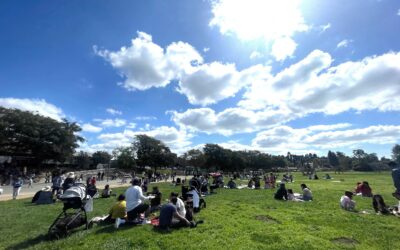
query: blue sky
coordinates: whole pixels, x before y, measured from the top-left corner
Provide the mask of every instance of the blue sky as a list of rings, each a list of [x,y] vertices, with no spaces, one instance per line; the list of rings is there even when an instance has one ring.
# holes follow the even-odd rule
[[[324,156],[328,150],[339,150],[349,154],[358,147],[382,156],[390,156],[391,147],[400,141],[400,32],[400,2],[395,0],[283,1],[244,0],[240,1],[163,1],[159,0],[139,1],[0,1],[0,105],[32,111],[58,119],[64,118],[80,123],[86,141],[80,148],[87,151],[108,150],[127,145],[137,133],[146,133],[163,141],[178,153],[208,143],[217,143],[231,149],[255,149],[275,154],[315,152]]]

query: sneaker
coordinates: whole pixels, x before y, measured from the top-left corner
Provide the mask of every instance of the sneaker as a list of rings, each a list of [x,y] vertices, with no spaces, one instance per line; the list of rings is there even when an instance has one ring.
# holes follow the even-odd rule
[[[117,229],[118,229],[121,223],[121,219],[119,218],[118,217],[115,221],[114,227]]]

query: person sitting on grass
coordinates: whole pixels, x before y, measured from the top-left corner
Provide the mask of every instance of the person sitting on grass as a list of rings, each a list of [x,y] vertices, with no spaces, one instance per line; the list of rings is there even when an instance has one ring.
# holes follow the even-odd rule
[[[287,189],[288,200],[291,201],[304,201],[302,200],[297,198],[293,192],[293,190],[291,189]]]
[[[174,204],[177,210],[177,211],[181,216],[187,218],[185,217],[186,215],[186,211],[184,202],[178,197],[179,195],[179,194],[175,192],[171,192],[170,196],[170,200],[174,199],[172,198],[177,198],[177,200],[176,204]]]
[[[152,188],[152,192],[148,193],[147,194],[147,195],[151,195],[155,197],[154,198],[150,200],[150,212],[152,213],[159,210],[160,208],[162,198],[162,194],[159,190],[157,186],[155,186]]]
[[[180,215],[177,210],[176,206],[177,202],[177,197],[171,197],[170,202],[170,203],[163,205],[160,210],[159,223],[158,228],[162,230],[169,230],[170,228],[174,228],[195,226],[196,225],[188,221],[185,217]]]
[[[114,227],[118,229],[120,225],[125,224],[127,215],[126,212],[126,205],[125,196],[122,194],[118,196],[117,201],[110,209],[108,215],[103,217],[94,217],[89,223],[89,228],[91,228],[92,227],[94,223],[99,224],[113,224],[114,222]]]
[[[354,194],[358,194],[356,195],[360,194],[361,196],[361,184],[362,186],[361,182],[357,182],[355,189]]]
[[[232,177],[228,183],[227,182],[227,187],[230,189],[236,189],[237,187],[236,183],[232,180],[234,179]]]
[[[258,177],[253,178],[255,179],[254,184],[254,188],[256,189],[260,189],[261,184],[260,183],[260,178]]]
[[[283,183],[281,183],[280,186],[274,196],[275,199],[280,200],[288,200],[288,193],[285,187],[285,184]]]
[[[203,204],[203,208],[207,207],[205,202],[204,199],[200,198],[200,197],[195,187],[191,187],[189,192],[187,192],[187,196],[188,195],[192,196],[193,204],[193,211],[196,213],[200,212],[200,209]]]
[[[252,188],[251,189],[254,187],[254,183],[253,179],[250,179],[248,183],[248,188]]]
[[[102,192],[101,197],[104,198],[109,198],[111,195],[112,191],[109,186],[108,184],[107,184]]]
[[[301,197],[301,199],[305,201],[309,201],[313,200],[312,192],[311,191],[307,186],[307,185],[303,183],[302,185],[301,183],[301,188],[303,193]]]
[[[353,193],[349,191],[345,191],[345,194],[341,197],[340,202],[340,204],[341,208],[347,211],[353,211],[355,208],[355,204],[356,204],[354,200],[352,200],[353,194]]]
[[[361,185],[360,189],[361,193],[362,196],[365,197],[372,197],[372,190],[367,181],[364,181]]]
[[[39,191],[35,193],[34,197],[32,199],[32,203],[39,205],[40,204],[50,204],[54,203],[52,192],[52,190],[50,186],[46,186]]]
[[[327,172],[324,178],[324,179],[328,180],[332,178],[331,177]]]
[[[140,186],[140,180],[136,178],[134,178],[132,182],[132,186],[127,189],[125,193],[126,200],[127,214],[127,218],[129,222],[133,222],[138,219],[138,218],[141,213],[148,213],[149,208],[148,204],[143,203],[143,201],[148,200],[151,198],[143,195],[142,190]]]
[[[373,200],[372,203],[374,209],[377,214],[388,215],[392,214],[397,216],[398,214],[398,209],[397,207],[391,208],[386,205],[382,196],[378,194],[379,195],[373,195],[372,200]]]

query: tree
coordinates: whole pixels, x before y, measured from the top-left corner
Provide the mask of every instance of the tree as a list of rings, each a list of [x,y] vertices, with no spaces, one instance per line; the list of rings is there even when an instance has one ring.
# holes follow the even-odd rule
[[[31,164],[37,165],[46,160],[53,160],[63,162],[68,158],[72,157],[75,151],[78,146],[78,142],[84,141],[84,139],[76,134],[82,129],[75,123],[71,123],[66,120],[58,121],[51,118],[25,111],[14,109],[8,109],[0,107],[0,155],[15,156],[25,156],[32,157]]]
[[[96,151],[96,152],[92,154],[92,157],[93,163],[96,167],[99,164],[109,164],[110,161],[112,157],[108,152],[104,151]]]
[[[89,154],[85,152],[81,151],[74,157],[74,159],[76,164],[79,170],[80,169],[89,169],[92,162],[92,160]]]
[[[113,151],[113,154],[116,159],[116,161],[117,167],[123,169],[128,170],[132,170],[135,168],[136,164],[135,160],[134,155],[133,149],[130,147],[119,147]]]
[[[225,150],[217,144],[206,144],[203,149],[206,160],[205,166],[209,169],[215,167],[217,171],[219,169],[224,169],[228,160]]]
[[[400,163],[400,145],[398,144],[396,144],[392,149],[392,160],[398,163],[399,165]]]
[[[186,162],[188,164],[191,166],[195,167],[196,171],[197,170],[204,167],[206,162],[206,159],[204,154],[201,150],[197,149],[192,149],[187,152],[184,153],[182,157]]]
[[[160,167],[172,166],[175,162],[177,157],[176,154],[172,153],[169,148],[161,141],[144,134],[141,135],[136,135],[133,143],[132,148],[136,155],[137,159],[137,165],[143,167],[147,166],[154,167],[155,171]]]

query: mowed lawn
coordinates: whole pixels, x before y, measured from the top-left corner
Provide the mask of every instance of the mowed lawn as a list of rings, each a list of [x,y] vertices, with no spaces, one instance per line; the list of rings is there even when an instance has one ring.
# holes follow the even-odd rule
[[[353,190],[357,181],[369,181],[374,193],[382,194],[388,204],[393,205],[399,203],[391,195],[394,189],[390,173],[359,173],[353,172],[338,175],[330,174],[335,180],[310,180],[297,174],[295,176],[295,182],[287,185],[296,192],[300,192],[300,183],[306,183],[314,193],[314,202],[291,202],[277,201],[273,199],[274,190],[236,190],[218,189],[217,194],[205,197],[208,206],[195,217],[204,220],[204,223],[193,229],[184,228],[167,233],[158,233],[149,225],[129,227],[122,227],[117,230],[111,226],[96,226],[89,230],[80,230],[67,238],[56,241],[46,240],[46,231],[63,207],[61,201],[54,205],[31,206],[29,199],[0,202],[0,249],[7,249],[201,249],[400,249],[400,218],[392,216],[381,216],[373,214],[371,198],[355,197],[357,209],[369,211],[370,214],[353,213],[344,211],[339,208],[339,199],[345,190]],[[98,199],[94,201],[94,212],[89,213],[89,217],[106,214],[109,208],[114,202],[114,198]],[[168,183],[158,184],[165,199],[171,191],[181,191]],[[114,189],[118,194],[126,190]],[[320,179],[324,173],[319,173]],[[332,182],[342,180],[340,183]]]

